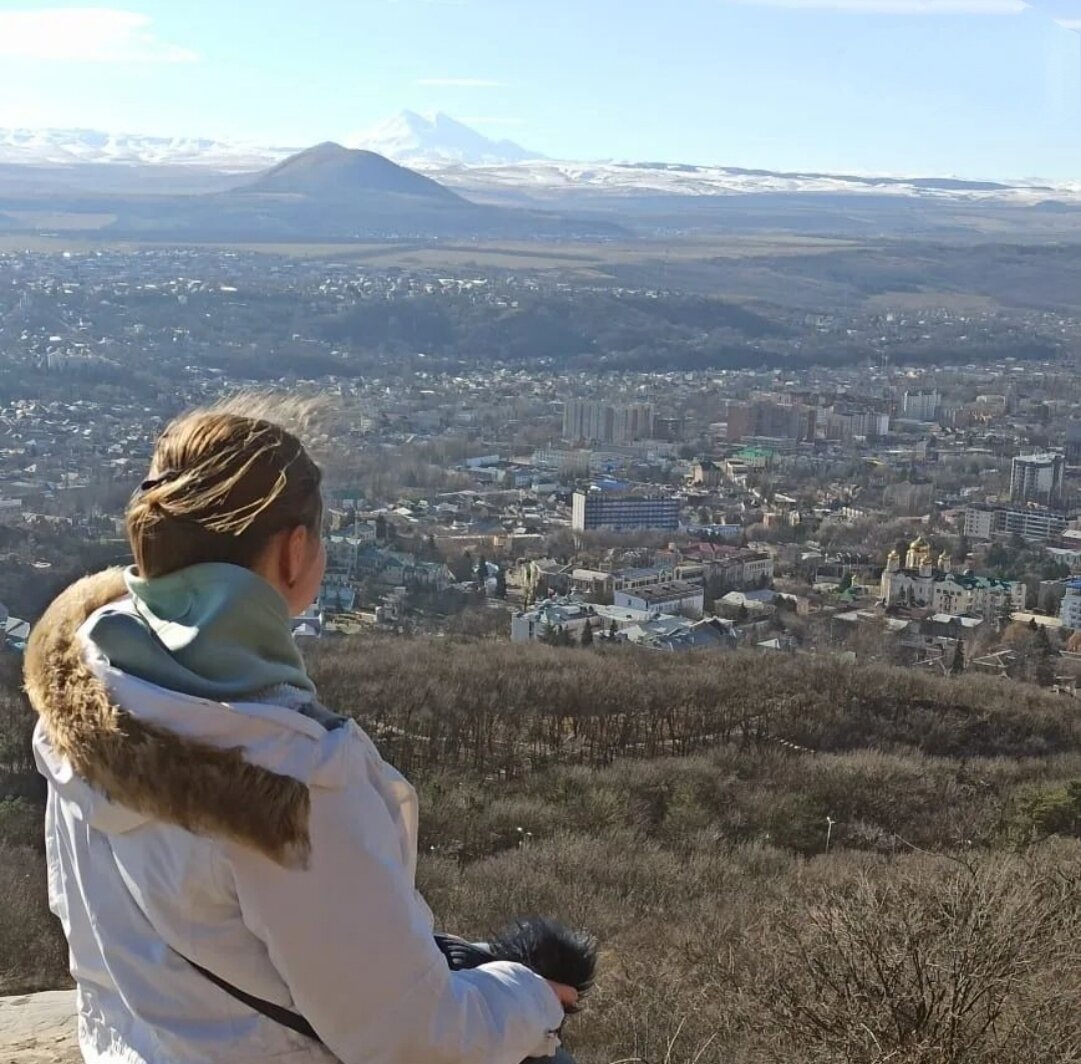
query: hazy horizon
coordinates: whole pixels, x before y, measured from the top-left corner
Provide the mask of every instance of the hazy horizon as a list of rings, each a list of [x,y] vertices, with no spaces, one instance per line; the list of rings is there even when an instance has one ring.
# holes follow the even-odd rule
[[[200,0],[181,5],[139,0],[112,9],[83,3],[31,8],[0,0],[0,126],[8,128],[81,129],[301,147],[327,140],[345,141],[398,111],[443,112],[495,139],[507,138],[554,159],[651,160],[783,170],[1081,180],[1081,19],[1071,16],[1067,0],[755,0],[674,0],[659,17],[653,5],[602,0],[576,5],[560,0],[538,7],[485,0],[327,0],[317,6],[274,0],[253,13]]]

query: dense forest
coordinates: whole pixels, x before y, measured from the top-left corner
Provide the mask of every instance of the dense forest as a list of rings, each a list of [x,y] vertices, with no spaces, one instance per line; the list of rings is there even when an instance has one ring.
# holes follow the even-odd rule
[[[1077,1061],[1081,1026],[1070,987],[1079,988],[1073,940],[1081,926],[1081,722],[1071,701],[1026,685],[976,677],[939,678],[896,669],[746,652],[678,658],[599,645],[592,652],[478,640],[360,637],[320,643],[308,655],[324,701],[355,716],[418,787],[422,799],[421,884],[443,927],[483,935],[514,914],[545,912],[592,930],[604,943],[602,976],[583,1013],[568,1024],[568,1041],[584,1064],[619,1061],[747,1064],[875,1061],[964,1064]],[[64,946],[45,904],[39,784],[28,751],[32,717],[18,688],[18,658],[7,657],[0,678],[0,993],[62,985],[67,978]]]

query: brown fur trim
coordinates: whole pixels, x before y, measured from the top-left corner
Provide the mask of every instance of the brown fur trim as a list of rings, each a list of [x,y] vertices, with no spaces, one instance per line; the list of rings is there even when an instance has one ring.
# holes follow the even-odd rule
[[[142,722],[112,702],[103,684],[90,672],[75,633],[92,612],[126,594],[120,569],[112,569],[76,582],[55,600],[30,635],[25,658],[25,687],[54,747],[69,761],[77,773],[120,805],[197,834],[231,839],[257,850],[280,864],[294,866],[306,863],[310,846],[308,831],[310,795],[302,782],[246,762],[239,749],[222,749],[183,737],[155,725]]]

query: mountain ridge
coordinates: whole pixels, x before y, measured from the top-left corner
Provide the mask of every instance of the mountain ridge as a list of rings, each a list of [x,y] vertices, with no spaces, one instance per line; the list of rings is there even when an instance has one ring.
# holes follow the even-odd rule
[[[508,139],[494,140],[442,112],[437,112],[429,117],[406,109],[360,133],[344,138],[349,146],[371,150],[399,162],[421,162],[432,165],[442,162],[473,165],[510,164],[545,157]]]
[[[289,155],[297,149],[264,146],[204,137],[174,137],[144,134],[118,133],[75,127],[38,129],[0,128],[0,163],[46,166],[75,166],[91,164],[122,165],[180,165],[227,171],[251,172]]]
[[[1048,202],[1065,210],[1081,203],[1081,182],[967,180],[955,177],[869,175],[646,161],[579,162],[545,158],[510,141],[494,141],[445,114],[426,117],[407,110],[362,134],[347,137],[343,149],[375,151],[469,198],[507,205],[547,206],[563,200],[573,206],[663,198],[682,201],[750,195],[805,194],[876,195],[899,199],[1038,206]],[[53,130],[0,129],[0,178],[8,188],[25,186],[41,168],[40,180],[52,185],[98,192],[132,188],[137,175],[149,192],[162,187],[223,188],[222,175],[248,176],[281,163],[302,150],[226,142],[209,138],[115,134],[83,129]]]

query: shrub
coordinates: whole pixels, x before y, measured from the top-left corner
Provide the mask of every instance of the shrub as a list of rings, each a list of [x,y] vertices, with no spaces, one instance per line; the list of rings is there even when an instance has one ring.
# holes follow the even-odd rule
[[[15,994],[70,985],[67,949],[59,922],[48,910],[44,856],[35,849],[12,844],[0,839],[0,970],[0,994]]]
[[[41,806],[21,798],[0,799],[0,838],[10,846],[37,850],[44,853],[44,816]]]
[[[1081,1026],[1072,997],[1055,987],[1056,972],[1076,980],[1073,945],[1081,914],[1081,879],[1074,865],[1076,847],[1067,861],[1046,859],[1036,866],[1006,856],[968,867],[912,857],[883,875],[861,876],[838,892],[817,892],[806,906],[782,916],[771,956],[772,991],[763,1001],[793,1049],[840,1061],[892,1061],[920,1064],[968,1064],[1014,1060],[1058,1062],[1077,1059]]]
[[[1011,827],[1014,835],[1021,842],[1037,840],[1052,835],[1058,835],[1077,838],[1081,836],[1081,780],[1073,780],[1054,788],[1023,793],[1016,799],[1016,810]]]

